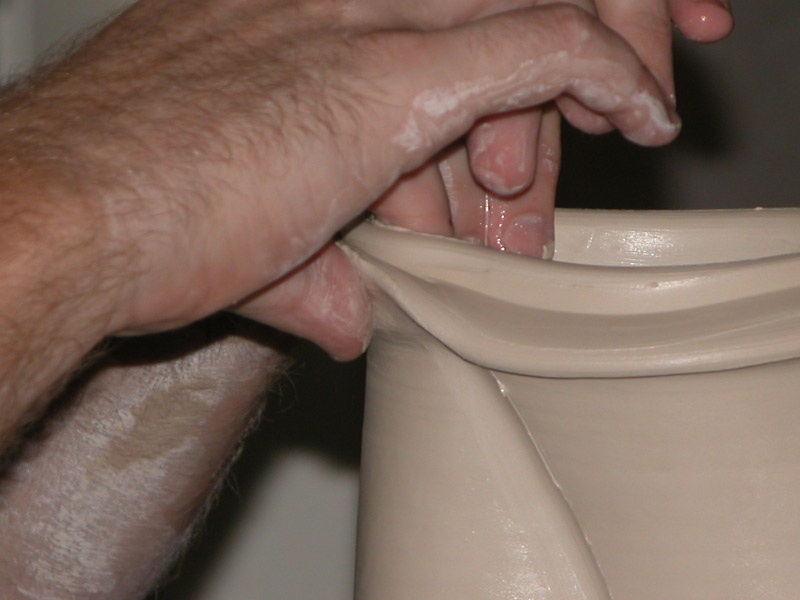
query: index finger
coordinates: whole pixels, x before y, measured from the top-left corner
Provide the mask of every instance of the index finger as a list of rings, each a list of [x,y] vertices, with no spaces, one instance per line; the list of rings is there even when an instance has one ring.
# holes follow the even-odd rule
[[[480,117],[544,104],[552,99],[568,96],[604,116],[630,140],[643,145],[661,145],[673,140],[679,130],[679,119],[649,71],[628,45],[588,13],[567,3],[504,14],[448,30],[425,33],[400,32],[394,52],[405,55],[404,66],[387,72],[381,60],[382,72],[375,72],[373,81],[387,99],[375,107],[381,113],[370,121],[386,128],[394,150],[400,153],[405,172],[415,169],[435,153],[467,132]],[[387,149],[381,154],[384,159],[397,160],[395,153]],[[448,57],[448,61],[434,60],[430,57]],[[386,139],[386,133],[368,138]]]

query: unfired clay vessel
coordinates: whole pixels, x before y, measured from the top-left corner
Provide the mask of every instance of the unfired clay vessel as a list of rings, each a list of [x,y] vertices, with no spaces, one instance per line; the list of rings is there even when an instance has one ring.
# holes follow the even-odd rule
[[[358,549],[357,598],[361,600],[595,600],[733,600],[798,599],[800,585],[800,211],[784,210],[685,213],[559,212],[555,260],[547,262],[492,251],[451,240],[363,223],[345,241],[378,296],[378,329],[369,356]]]

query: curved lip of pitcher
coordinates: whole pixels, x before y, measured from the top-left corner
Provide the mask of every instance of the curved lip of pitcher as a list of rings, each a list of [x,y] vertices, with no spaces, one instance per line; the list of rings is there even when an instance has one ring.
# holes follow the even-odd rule
[[[498,371],[549,377],[628,377],[704,372],[746,367],[800,357],[800,209],[709,211],[632,211],[558,210],[556,261],[544,261],[490,250],[448,238],[416,233],[365,221],[348,233],[344,241],[369,280],[424,329],[467,360]],[[599,243],[619,246],[622,264],[578,264],[561,260],[591,256]],[[739,236],[727,251],[714,246],[726,237]],[[642,247],[631,253],[628,234],[635,234]],[[662,247],[647,250],[648,234],[653,234]],[[687,265],[686,252],[704,255]],[[649,259],[657,266],[644,266]]]

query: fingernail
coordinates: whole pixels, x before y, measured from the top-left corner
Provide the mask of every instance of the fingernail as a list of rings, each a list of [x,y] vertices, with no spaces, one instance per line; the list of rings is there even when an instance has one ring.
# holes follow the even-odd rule
[[[516,196],[520,194],[531,186],[531,182],[527,181],[514,184],[511,184],[503,180],[497,179],[489,186],[485,186],[493,193],[504,198]]]
[[[542,216],[533,214],[527,214],[516,218],[509,226],[502,236],[502,243],[508,251],[537,258],[551,258],[553,237],[552,226],[548,224]]]
[[[486,189],[502,197],[515,196],[527,189],[532,183],[535,170],[537,146],[535,137],[531,135],[526,135],[498,143],[493,136],[494,132],[489,130],[485,130],[484,135],[477,140],[484,143],[470,148],[471,167],[476,178]]]

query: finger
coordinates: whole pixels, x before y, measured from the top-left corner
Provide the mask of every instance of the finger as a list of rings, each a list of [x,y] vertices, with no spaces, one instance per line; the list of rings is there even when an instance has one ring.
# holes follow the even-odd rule
[[[577,128],[587,133],[596,134],[602,134],[607,133],[613,130],[614,126],[605,116],[582,105],[574,98],[567,96],[562,96],[555,101],[564,117]]]
[[[672,63],[672,26],[666,0],[597,0],[598,13],[602,21],[622,36],[633,47],[644,64],[650,69],[665,92],[670,97],[674,97],[674,87]]]
[[[676,26],[687,39],[702,42],[712,42],[720,40],[730,34],[735,26],[729,0],[671,0],[669,4],[671,17]]]
[[[406,228],[417,232],[449,236],[453,235],[453,231],[447,197],[447,193],[438,170],[435,164],[428,164],[402,178],[399,182],[371,207],[372,212],[384,223]]]
[[[232,310],[239,314],[316,343],[336,359],[345,360],[356,358],[366,349],[371,333],[371,303],[363,282],[351,263],[340,248],[331,243],[299,268],[280,280],[254,295],[237,304]]]
[[[568,119],[570,123],[585,132],[593,134],[604,134],[612,131],[614,127],[607,118],[600,114],[587,108],[572,98],[565,96],[558,99],[558,106],[561,111]],[[594,16],[598,16],[597,5],[595,0],[570,0],[570,4],[578,6],[582,8]],[[551,0],[544,0],[541,5],[552,3]]]
[[[402,50],[413,55],[413,66],[378,82],[392,99],[392,104],[410,107],[404,115],[395,111],[380,122],[396,129],[389,137],[397,149],[406,153],[414,168],[430,157],[432,153],[461,136],[481,117],[539,105],[563,95],[572,96],[583,105],[604,116],[630,140],[645,145],[659,145],[672,140],[678,133],[679,121],[673,107],[668,104],[655,80],[628,45],[585,11],[569,5],[555,5],[495,17],[451,30],[404,37]],[[437,57],[448,57],[447,61],[430,60]]]
[[[470,185],[470,169],[466,153],[462,150],[450,154],[440,167],[455,184],[449,187],[454,230],[457,237],[492,248],[537,257],[546,257],[551,252],[553,237],[553,215],[560,156],[560,137],[558,112],[550,107],[542,118],[537,154],[536,177],[532,186],[516,197],[503,199],[490,194],[475,184]]]
[[[461,239],[477,245],[490,245],[484,226],[486,220],[484,214],[484,198],[487,194],[486,190],[476,184],[471,172],[466,147],[459,145],[451,149],[439,163],[439,169],[447,191],[454,236]]]
[[[513,222],[517,223],[517,228],[501,236],[501,241],[510,252],[548,259],[552,258],[554,250],[554,214],[557,188],[561,162],[561,117],[556,107],[550,107],[543,112],[538,142],[536,176],[531,187],[515,200],[510,208]]]
[[[468,137],[467,146],[472,174],[478,183],[494,194],[501,196],[512,196],[520,193],[531,185],[535,176],[537,144],[541,119],[541,110],[532,110],[518,111],[485,119],[472,130]]]

